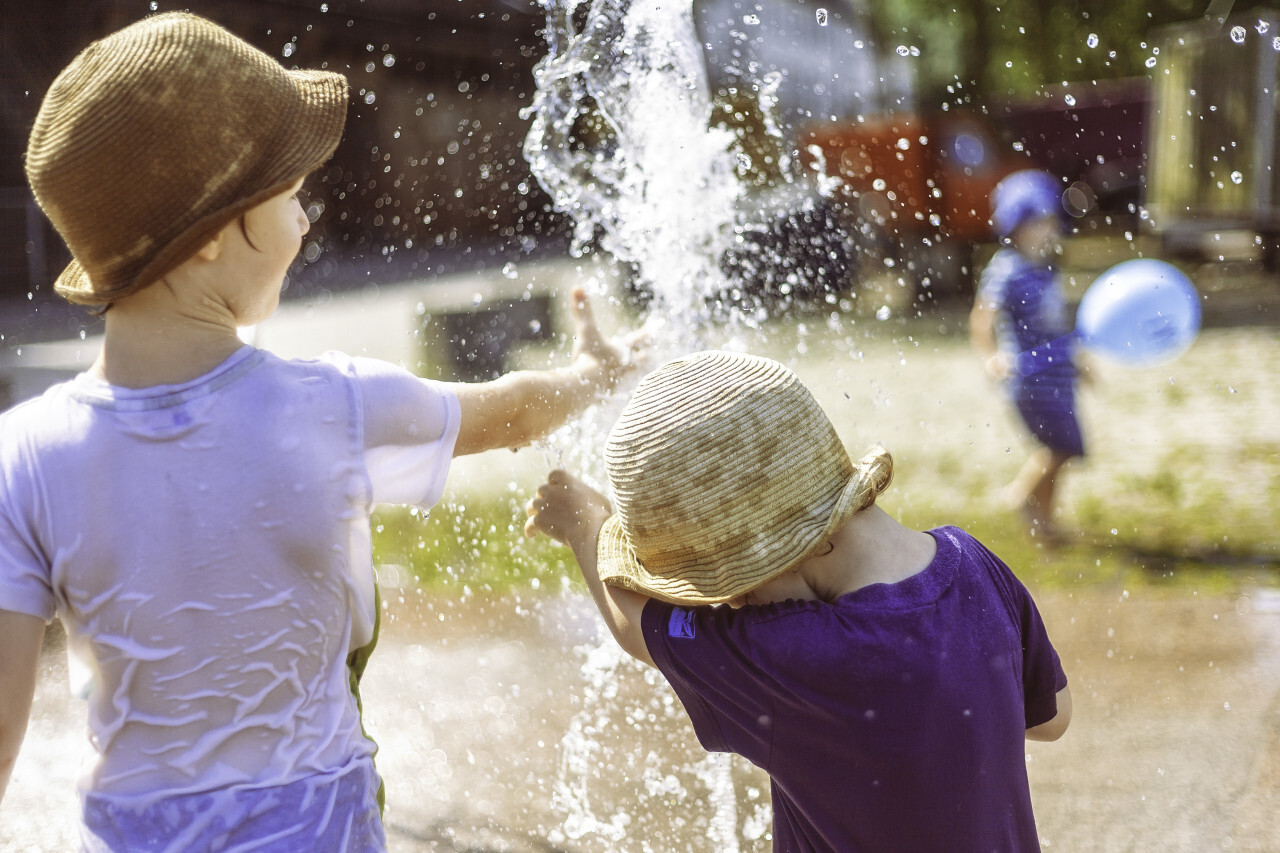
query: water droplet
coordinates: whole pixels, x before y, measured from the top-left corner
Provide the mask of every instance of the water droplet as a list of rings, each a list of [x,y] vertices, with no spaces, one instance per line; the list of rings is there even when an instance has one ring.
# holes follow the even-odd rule
[[[818,25],[825,27],[828,23],[828,11],[824,8],[818,8],[816,11],[816,20]]]
[[[1076,100],[1072,94],[1066,94],[1064,100],[1067,106],[1072,107],[1076,106]]]
[[[891,310],[887,305],[883,305],[879,308],[878,308],[875,315],[877,319],[883,321],[889,319],[891,315]]]
[[[372,105],[376,100],[376,95],[374,91],[368,90],[364,96],[364,103]]]
[[[1239,171],[1233,171],[1230,176],[1233,183],[1238,185],[1242,183],[1243,179],[1243,174]]]
[[[1272,39],[1272,46],[1273,50],[1280,52],[1280,35]]]
[[[387,53],[389,54],[384,55],[382,62],[383,66],[389,68],[395,66],[396,59],[393,54]]]
[[[899,45],[896,49],[896,51],[899,56],[906,57],[910,55],[910,48],[905,45]]]
[[[1242,26],[1234,26],[1230,31],[1230,39],[1237,44],[1243,44],[1245,41],[1247,33],[1245,28]]]
[[[744,25],[751,26],[759,25],[760,19],[758,15],[752,14],[743,15],[742,21]],[[821,16],[822,10],[819,10],[819,16]],[[821,18],[818,23],[822,23]]]
[[[1097,48],[1099,44],[1099,36],[1095,33],[1091,33],[1087,36],[1086,43],[1089,48]]]
[[[507,262],[502,268],[502,275],[508,279],[514,279],[518,277],[518,271],[516,265],[512,262]]]
[[[291,57],[294,53],[296,48],[292,41],[284,45],[282,49],[282,56],[286,58]]]
[[[1269,22],[1259,19],[1254,27],[1259,34],[1266,34],[1269,30]]]
[[[1152,56],[1147,58],[1144,63],[1145,67],[1149,68],[1153,68],[1157,66],[1157,61],[1156,57]]]
[[[329,8],[327,3],[322,3],[320,6],[321,13],[327,13]]]

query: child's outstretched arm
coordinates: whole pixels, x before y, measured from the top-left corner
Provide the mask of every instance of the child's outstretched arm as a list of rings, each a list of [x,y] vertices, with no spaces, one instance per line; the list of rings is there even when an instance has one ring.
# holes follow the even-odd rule
[[[641,615],[648,598],[640,593],[607,585],[600,580],[597,568],[597,542],[600,529],[612,512],[606,497],[566,472],[557,470],[552,472],[527,505],[526,535],[531,537],[541,532],[571,548],[598,608],[615,639],[626,652],[646,664],[653,665],[643,634]]]
[[[36,617],[11,611],[0,610],[0,647],[5,650],[0,656],[0,800],[2,800],[25,734],[37,680],[39,655],[45,628],[44,621]]]
[[[461,456],[498,448],[519,448],[549,434],[612,388],[628,366],[630,353],[639,347],[640,334],[632,333],[619,344],[606,339],[598,328],[584,290],[576,287],[571,297],[574,345],[572,362],[563,369],[516,371],[489,382],[471,383],[452,383],[448,386],[457,394],[461,408],[461,424],[453,455]]]

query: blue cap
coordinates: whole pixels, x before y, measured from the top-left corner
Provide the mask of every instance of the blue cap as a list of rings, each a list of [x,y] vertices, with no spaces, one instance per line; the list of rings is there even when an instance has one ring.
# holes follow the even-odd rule
[[[1061,202],[1062,189],[1057,181],[1047,173],[1039,170],[1029,169],[1012,173],[1003,179],[996,187],[992,195],[992,223],[999,237],[1007,238],[1019,227],[1027,222],[1040,217],[1051,215],[1061,217],[1064,209]]]

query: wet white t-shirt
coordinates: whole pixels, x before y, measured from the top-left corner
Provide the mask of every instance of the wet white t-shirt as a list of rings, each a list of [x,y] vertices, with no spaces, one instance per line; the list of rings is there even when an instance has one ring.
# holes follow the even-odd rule
[[[88,666],[89,730],[97,758],[81,781],[82,795],[103,813],[144,814],[157,804],[185,802],[215,812],[249,790],[328,780],[372,779],[372,744],[364,737],[346,666],[347,653],[371,641],[375,612],[368,517],[375,501],[430,506],[441,495],[459,425],[459,401],[445,388],[386,363],[333,354],[317,360],[285,360],[245,346],[210,374],[181,385],[139,389],[116,388],[82,375],[0,416],[0,609],[63,620],[73,653]]]

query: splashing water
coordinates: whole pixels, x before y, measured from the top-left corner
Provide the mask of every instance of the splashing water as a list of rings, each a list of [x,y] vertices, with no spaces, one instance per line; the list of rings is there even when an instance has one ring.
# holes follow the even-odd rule
[[[729,133],[709,128],[712,108],[700,46],[695,39],[689,1],[633,3],[629,0],[573,0],[546,0],[548,53],[535,70],[536,93],[525,115],[533,119],[523,150],[533,173],[552,196],[556,206],[575,218],[574,253],[581,254],[595,240],[618,261],[633,265],[641,281],[652,288],[662,315],[683,322],[679,335],[701,327],[704,297],[724,287],[717,260],[729,246],[740,187],[735,175]],[[586,22],[579,26],[575,19],[584,10]]]
[[[740,298],[746,277],[764,278],[784,294],[806,287],[807,270],[772,271],[782,260],[770,255],[770,230],[795,212],[832,193],[819,151],[807,151],[817,168],[803,168],[788,136],[797,111],[786,87],[843,96],[846,110],[860,95],[811,84],[805,75],[826,74],[828,82],[846,79],[820,66],[784,71],[769,62],[717,65],[703,55],[714,39],[696,34],[692,0],[541,0],[547,17],[547,53],[534,70],[536,90],[524,115],[531,123],[523,150],[532,172],[574,224],[571,253],[627,269],[653,297],[647,309],[666,323],[651,357],[710,346],[747,347],[765,319],[760,303]],[[673,767],[647,746],[628,751],[605,727],[620,707],[641,737],[659,740],[684,713],[669,687],[652,671],[638,677],[624,670],[625,655],[608,639],[586,653],[582,706],[560,742],[561,763],[552,802],[565,819],[556,834],[575,841],[594,838],[620,850],[635,818],[651,808],[699,811],[715,850],[738,852],[741,839],[759,839],[770,821],[767,804],[740,821],[733,762],[726,756],[703,756],[695,743],[667,744],[683,757]],[[598,473],[612,413],[600,411],[549,440],[544,455],[590,480]],[[604,815],[594,811],[615,764],[632,789],[621,799],[631,810]],[[722,15],[731,39],[757,23],[752,14]],[[795,26],[840,36],[824,19],[796,20]],[[722,117],[746,114],[753,124],[751,142],[745,142],[746,129]],[[814,217],[806,222],[815,233],[839,233],[832,223]],[[620,698],[619,681],[643,692],[641,697]],[[812,115],[832,116],[843,107],[826,104]],[[830,245],[820,246],[821,258],[834,257]]]
[[[678,811],[685,820],[705,823],[710,848],[723,853],[739,853],[739,815],[732,757],[722,753],[707,754],[684,766],[672,766],[665,749],[637,749],[606,734],[618,708],[626,706],[628,720],[643,719],[642,741],[654,742],[662,732],[671,730],[682,712],[669,687],[651,669],[637,675],[623,671],[636,665],[611,639],[589,650],[582,666],[582,707],[570,721],[560,744],[560,772],[552,787],[552,807],[565,816],[560,826],[549,835],[551,842],[584,841],[593,836],[608,843],[608,850],[622,849],[630,828],[645,811]],[[765,807],[742,822],[746,838],[759,838],[771,822],[771,810]],[[620,809],[609,815],[597,815],[594,801],[630,802],[631,812]],[[675,838],[650,837],[641,841],[643,850],[669,849]],[[630,695],[622,685],[641,683],[648,688],[644,696]],[[625,795],[607,791],[613,779],[629,787]]]
[[[523,115],[532,120],[523,151],[534,175],[575,223],[572,254],[603,253],[632,274],[631,288],[654,297],[647,310],[664,321],[666,343],[683,351],[717,345],[745,346],[739,335],[759,333],[769,300],[782,304],[797,296],[826,294],[846,281],[854,262],[851,242],[828,209],[836,179],[825,178],[822,163],[806,165],[793,155],[795,123],[858,112],[877,79],[867,57],[852,48],[854,28],[821,26],[810,13],[768,11],[729,0],[694,8],[690,0],[542,0],[547,17],[547,53],[535,69],[536,92]]]

